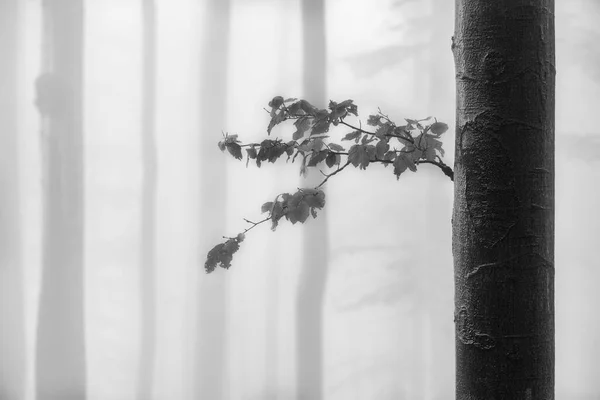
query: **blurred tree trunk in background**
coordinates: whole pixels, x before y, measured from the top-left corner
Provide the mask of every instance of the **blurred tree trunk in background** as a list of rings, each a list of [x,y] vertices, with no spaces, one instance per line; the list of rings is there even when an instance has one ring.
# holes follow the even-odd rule
[[[554,129],[555,73],[554,0],[515,0],[496,2],[485,0],[457,0],[455,36],[453,46],[456,67],[457,111],[455,168],[455,196],[453,222],[453,250],[455,270],[456,377],[456,399],[554,399]]]
[[[427,275],[425,279],[429,284],[425,289],[428,293],[424,295],[426,311],[427,326],[429,327],[428,362],[430,369],[427,373],[430,386],[426,389],[434,400],[446,400],[453,391],[454,381],[451,372],[454,366],[452,309],[448,305],[453,297],[452,288],[451,217],[451,185],[446,176],[425,165],[428,172],[424,214],[425,236],[421,242],[423,246],[422,254],[426,255],[423,259],[423,270]],[[454,77],[448,69],[452,62],[451,40],[453,23],[454,2],[446,0],[430,0],[431,19],[431,40],[426,53],[429,72],[429,104],[426,112],[444,122],[451,122],[447,119],[453,115],[454,86]],[[451,147],[452,143],[445,138],[445,147]]]
[[[156,73],[156,13],[154,0],[142,0],[143,26],[142,99],[141,133],[143,184],[142,191],[141,218],[140,269],[141,285],[140,289],[141,325],[140,333],[141,339],[139,350],[140,356],[137,396],[138,400],[152,400],[155,366],[156,344],[156,261],[156,197],[157,175],[157,154],[155,133]]]
[[[42,275],[38,317],[36,358],[36,378],[37,400],[82,400],[86,398],[86,368],[84,322],[84,279],[83,138],[82,108],[83,62],[83,5],[81,0],[44,0],[43,4],[43,75],[37,79],[37,104],[42,117],[45,163],[42,167],[45,173]]]
[[[22,275],[19,179],[18,132],[18,105],[19,27],[21,16],[17,0],[0,0],[0,53],[2,57],[0,64],[0,320],[2,324],[0,331],[0,399],[24,400],[25,387],[25,340],[23,279]]]
[[[297,398],[309,400],[320,400],[323,396],[323,307],[328,271],[328,229],[326,212],[322,210],[318,218],[310,221],[303,227],[303,258],[300,271],[296,310]],[[303,56],[303,97],[317,107],[322,108],[326,106],[326,51],[325,6],[324,0],[301,0],[302,16]],[[314,187],[322,180],[322,176],[316,168],[309,168],[307,178],[301,182],[301,187]]]
[[[224,157],[217,149],[216,144],[220,140],[227,113],[227,80],[230,27],[230,0],[207,0],[200,57],[200,105],[199,115],[200,129],[200,145],[199,152],[201,177],[200,182],[200,238],[201,248],[207,251],[217,235],[225,226],[226,212],[227,188]],[[228,398],[224,389],[227,382],[226,365],[226,306],[227,288],[225,280],[226,271],[219,269],[209,276],[203,276],[199,279],[197,338],[195,346],[194,375],[194,399],[210,399],[218,400]]]
[[[281,268],[286,268],[284,252],[281,248],[279,241],[283,238],[273,235],[273,247],[270,251],[271,255],[268,259],[268,267],[266,279],[267,296],[266,307],[266,341],[267,345],[265,349],[265,378],[266,388],[263,400],[277,400],[280,391],[279,372],[281,366],[279,362],[280,346],[280,320],[279,316],[281,292],[280,284]],[[289,45],[291,36],[288,21],[294,15],[293,0],[280,0],[278,7],[279,12],[278,21],[278,47],[282,49]],[[291,67],[290,52],[279,52],[277,56],[277,95],[284,96],[288,90]],[[275,172],[274,184],[279,181],[279,173]]]

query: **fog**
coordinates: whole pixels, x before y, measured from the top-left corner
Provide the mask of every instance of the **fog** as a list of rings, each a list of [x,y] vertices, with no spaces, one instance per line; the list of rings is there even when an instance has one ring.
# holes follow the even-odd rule
[[[452,182],[432,165],[421,164],[417,173],[406,172],[399,180],[385,167],[347,168],[325,184],[327,204],[317,219],[294,225],[282,220],[275,233],[265,223],[248,232],[230,267],[205,274],[206,253],[214,246],[248,228],[248,221],[262,220],[261,205],[282,193],[313,185],[302,183],[298,162],[256,163],[237,160],[216,146],[226,132],[247,143],[267,138],[268,102],[275,96],[307,98],[322,109],[331,101],[354,100],[362,123],[379,109],[395,121],[433,116],[451,127],[443,136],[446,164],[453,166],[455,109],[454,63],[450,47],[454,23],[451,1],[325,0],[325,87],[316,89],[305,82],[305,57],[317,57],[318,42],[304,50],[302,2],[279,0],[155,0],[154,24],[144,25],[144,9],[150,2],[123,0],[85,1],[78,21],[75,1],[0,1],[0,92],[0,226],[0,400],[88,399],[92,400],[293,399],[325,400],[380,399],[443,400],[454,399],[454,287],[451,245]],[[596,24],[600,9],[594,0],[557,1],[556,174],[556,398],[571,400],[600,399],[597,361],[600,357],[600,321],[598,317],[600,266],[596,256],[600,170],[600,141],[595,114],[599,106],[600,29]],[[37,77],[58,67],[81,91],[65,111],[42,111]],[[155,26],[155,68],[146,69],[149,57],[144,27]],[[317,282],[303,282],[306,260],[313,264],[326,261]],[[47,138],[61,128],[71,136],[66,146],[54,149]],[[291,140],[292,122],[274,128],[271,135]],[[350,131],[339,125],[328,134],[341,137]],[[46,106],[64,104],[56,91]],[[306,2],[318,14],[319,0]],[[315,247],[302,245],[311,236]],[[321,182],[318,172],[310,182]],[[54,194],[64,202],[52,203]]]

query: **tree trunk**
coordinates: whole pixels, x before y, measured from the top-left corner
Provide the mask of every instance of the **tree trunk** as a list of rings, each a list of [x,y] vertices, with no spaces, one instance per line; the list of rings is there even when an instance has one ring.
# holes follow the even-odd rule
[[[143,60],[142,83],[142,124],[141,134],[143,173],[143,180],[141,214],[140,274],[141,278],[140,298],[141,316],[141,331],[140,358],[137,394],[138,400],[152,400],[155,365],[156,339],[156,259],[155,254],[156,222],[155,218],[156,210],[157,163],[154,115],[156,94],[155,80],[156,74],[156,21],[154,0],[143,0],[142,6],[143,16]]]
[[[20,16],[18,0],[0,0],[0,50],[3,60],[0,64],[0,242],[0,320],[2,324],[0,331],[0,399],[9,399],[20,400],[24,399],[25,383],[25,339],[23,283],[21,253],[21,230],[20,223],[18,158],[18,84],[19,80],[18,65],[18,36]]]
[[[37,80],[37,105],[43,116],[43,135],[46,163],[43,167],[46,173],[43,242],[43,266],[38,316],[36,366],[37,400],[81,400],[86,398],[86,372],[84,326],[84,266],[83,241],[84,237],[83,182],[82,80],[83,44],[83,6],[81,0],[44,0],[43,5],[44,38],[45,44],[43,61],[46,73]]]
[[[219,152],[215,151],[226,116],[228,54],[229,48],[230,0],[207,0],[201,57],[200,98],[201,105],[199,119],[201,126],[200,141],[201,185],[200,232],[202,247],[207,250],[215,238],[215,233],[223,226],[226,215],[226,200],[225,159]],[[209,276],[204,276],[200,279],[198,303],[199,308],[195,357],[195,398],[220,400],[228,397],[225,390],[226,362],[226,287],[224,270],[219,270]]]
[[[323,307],[328,269],[328,233],[326,212],[321,211],[318,218],[309,222],[304,226],[303,257],[299,280],[296,309],[297,399],[318,400],[323,397]],[[325,0],[302,0],[303,47],[303,72],[304,98],[318,107],[326,106],[326,46],[325,23]],[[310,167],[306,180],[301,183],[302,187],[315,187],[323,176],[315,169]]]
[[[457,110],[454,213],[453,218],[453,252],[455,263],[456,384],[456,399],[554,399],[554,88],[555,84],[554,47],[554,0],[510,0],[499,2],[484,0],[457,0],[455,37],[453,45],[456,67],[457,93]]]

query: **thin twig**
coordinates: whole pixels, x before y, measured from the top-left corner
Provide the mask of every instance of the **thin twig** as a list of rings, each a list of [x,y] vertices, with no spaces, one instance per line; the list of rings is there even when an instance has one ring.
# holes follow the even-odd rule
[[[350,161],[347,161],[343,166],[338,168],[337,170],[330,174],[326,175],[326,178],[317,186],[313,189],[317,189],[324,185],[328,180],[330,178],[340,172],[350,164]]]

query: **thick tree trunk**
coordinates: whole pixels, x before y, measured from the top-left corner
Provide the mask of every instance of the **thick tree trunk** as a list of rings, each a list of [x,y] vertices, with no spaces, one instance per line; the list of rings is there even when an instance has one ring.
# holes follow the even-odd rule
[[[201,186],[199,191],[201,195],[200,232],[202,247],[207,250],[215,238],[215,234],[223,225],[226,214],[226,199],[225,160],[215,149],[225,122],[227,105],[227,77],[230,25],[230,0],[208,0],[204,24],[203,42],[200,55],[201,59],[200,96],[201,107],[199,120],[201,125],[200,152]],[[222,270],[200,279],[198,303],[199,308],[195,357],[195,398],[220,400],[227,398],[226,385],[226,292],[225,271]]]
[[[323,307],[328,269],[328,233],[326,212],[321,211],[318,218],[307,223],[304,227],[303,256],[299,280],[296,309],[297,399],[320,400],[323,396]],[[302,0],[303,54],[304,58],[303,69],[304,98],[318,107],[326,107],[326,55],[325,10],[324,0]],[[310,167],[307,179],[301,183],[302,187],[315,187],[323,176],[317,171]]]
[[[46,163],[43,167],[46,173],[43,242],[43,266],[37,332],[36,375],[37,400],[81,400],[86,398],[86,372],[84,326],[84,265],[83,242],[84,237],[83,182],[82,80],[83,46],[83,6],[81,0],[45,0],[43,4],[44,40],[46,44],[44,59],[46,73],[37,80],[38,95],[37,104],[43,116]]]
[[[23,285],[21,255],[21,235],[19,203],[18,144],[18,127],[17,119],[19,74],[18,69],[18,35],[20,16],[18,0],[0,0],[0,50],[3,60],[0,64],[0,274],[0,320],[2,324],[0,331],[0,399],[9,399],[20,400],[24,399],[25,379],[25,341]]]
[[[156,21],[154,0],[143,0],[142,6],[143,16],[143,44],[142,103],[141,140],[142,147],[143,179],[141,214],[140,272],[141,282],[140,292],[141,322],[141,330],[140,357],[137,396],[138,400],[152,400],[155,365],[156,341],[156,261],[155,253],[156,223],[155,215],[156,209],[157,162],[154,115],[156,94],[155,80],[156,74]]]
[[[454,213],[453,218],[453,253],[455,261],[456,400],[489,399],[554,399],[554,101],[555,72],[554,55],[554,0],[510,0],[498,2],[485,0],[457,0],[455,37],[453,47],[456,65],[457,95],[457,110]]]

